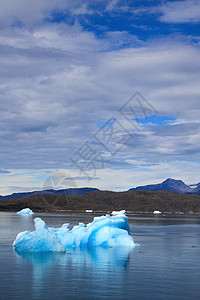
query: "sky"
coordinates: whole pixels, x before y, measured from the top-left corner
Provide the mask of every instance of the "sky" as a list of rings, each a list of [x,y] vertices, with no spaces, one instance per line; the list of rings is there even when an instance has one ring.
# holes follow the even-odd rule
[[[188,184],[199,183],[200,148],[200,0],[173,1],[135,0],[96,0],[92,1],[44,0],[0,0],[0,115],[0,196],[16,192],[56,188],[82,187],[87,186],[118,191],[122,191],[140,185],[160,182],[169,177],[182,180]]]

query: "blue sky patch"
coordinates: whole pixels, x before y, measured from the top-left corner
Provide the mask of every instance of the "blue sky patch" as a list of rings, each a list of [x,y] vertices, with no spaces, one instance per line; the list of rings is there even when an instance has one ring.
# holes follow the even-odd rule
[[[179,36],[185,39],[185,38],[194,39],[194,43],[198,44],[194,38],[199,36],[200,27],[200,23],[195,21],[178,21],[178,16],[171,21],[171,22],[167,20],[173,11],[173,4],[175,10],[177,5],[184,5],[184,1],[175,0],[163,2],[163,1],[146,0],[136,1],[118,1],[100,1],[93,3],[87,2],[83,6],[83,12],[77,12],[79,9],[78,3],[75,2],[72,6],[75,6],[70,10],[54,10],[46,20],[46,22],[59,23],[64,23],[72,25],[78,22],[85,31],[92,32],[96,37],[104,39],[109,32],[125,32],[134,37],[137,37],[139,44],[139,41],[143,42],[157,38],[171,36]],[[126,48],[132,45],[137,46],[137,43],[129,38],[126,44],[123,40],[122,43],[118,43],[118,48]],[[188,11],[188,18],[192,18],[191,17]],[[112,48],[116,50],[116,45]]]
[[[160,115],[156,116],[150,116],[146,118],[139,118],[136,120],[137,119],[133,119],[143,125],[146,125],[147,126],[152,124],[157,125],[168,125],[172,123],[176,120],[176,118],[172,116],[163,116]]]

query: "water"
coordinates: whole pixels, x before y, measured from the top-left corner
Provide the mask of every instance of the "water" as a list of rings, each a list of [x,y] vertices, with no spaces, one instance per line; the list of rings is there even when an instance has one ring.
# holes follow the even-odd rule
[[[74,225],[81,221],[87,223],[92,221],[94,214],[52,214],[42,213],[31,216],[21,216],[8,212],[0,212],[0,300],[19,299],[39,299],[44,300],[59,299],[145,299],[200,299],[200,287],[199,283],[200,273],[200,216],[151,216],[133,215],[128,218],[134,240],[141,245],[133,249],[119,248],[104,249],[100,247],[89,250],[82,250],[78,249],[69,251],[65,254],[59,254],[51,253],[18,255],[12,248],[12,243],[18,233],[25,230],[33,230],[33,218],[38,216],[45,220],[48,226],[58,227],[67,221]]]

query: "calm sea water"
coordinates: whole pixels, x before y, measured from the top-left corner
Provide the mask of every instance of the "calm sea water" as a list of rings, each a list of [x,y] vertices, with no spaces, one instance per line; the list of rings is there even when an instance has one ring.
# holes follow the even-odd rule
[[[54,299],[58,300],[67,299],[182,299],[200,299],[200,216],[151,216],[133,215],[129,217],[129,223],[135,242],[141,245],[133,249],[120,248],[104,249],[100,247],[90,250],[71,250],[64,254],[49,253],[45,254],[29,254],[19,255],[12,249],[12,243],[18,233],[25,230],[33,230],[33,219],[38,216],[45,220],[48,226],[60,227],[63,223],[69,222],[73,225],[83,222],[87,223],[91,221],[94,215],[88,214],[48,214],[42,213],[31,216],[22,216],[7,212],[0,212],[0,300],[19,299]]]

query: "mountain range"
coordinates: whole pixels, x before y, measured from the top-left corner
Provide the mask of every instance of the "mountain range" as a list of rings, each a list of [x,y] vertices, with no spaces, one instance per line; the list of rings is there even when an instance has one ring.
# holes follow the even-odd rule
[[[83,188],[73,188],[57,190],[52,189],[40,191],[25,192],[19,193],[14,193],[10,195],[2,196],[0,196],[0,200],[2,200],[16,198],[26,197],[34,194],[35,195],[59,194],[62,195],[82,195],[89,192],[93,191],[97,191],[100,189],[94,188],[85,187]]]
[[[137,186],[139,187],[129,189],[129,191],[141,190],[156,191],[160,190],[171,191],[182,193],[189,193],[200,194],[200,183],[192,185],[187,185],[181,180],[177,180],[169,178],[162,182],[163,183],[149,185],[141,186]]]
[[[157,191],[161,190],[166,191],[171,191],[180,193],[185,194],[190,193],[195,194],[199,194],[200,196],[200,182],[196,184],[188,185],[187,185],[181,180],[177,180],[169,178],[162,182],[162,183],[147,185],[142,186],[138,186],[134,188],[131,188],[127,191],[135,191],[139,190],[150,191]],[[29,196],[34,194],[37,195],[57,194],[64,195],[82,195],[89,192],[95,191],[99,191],[99,189],[95,188],[86,187],[82,188],[73,188],[57,190],[52,189],[48,190],[38,191],[26,192],[18,193],[14,193],[10,195],[2,196],[0,196],[0,200],[16,198],[19,198]]]

